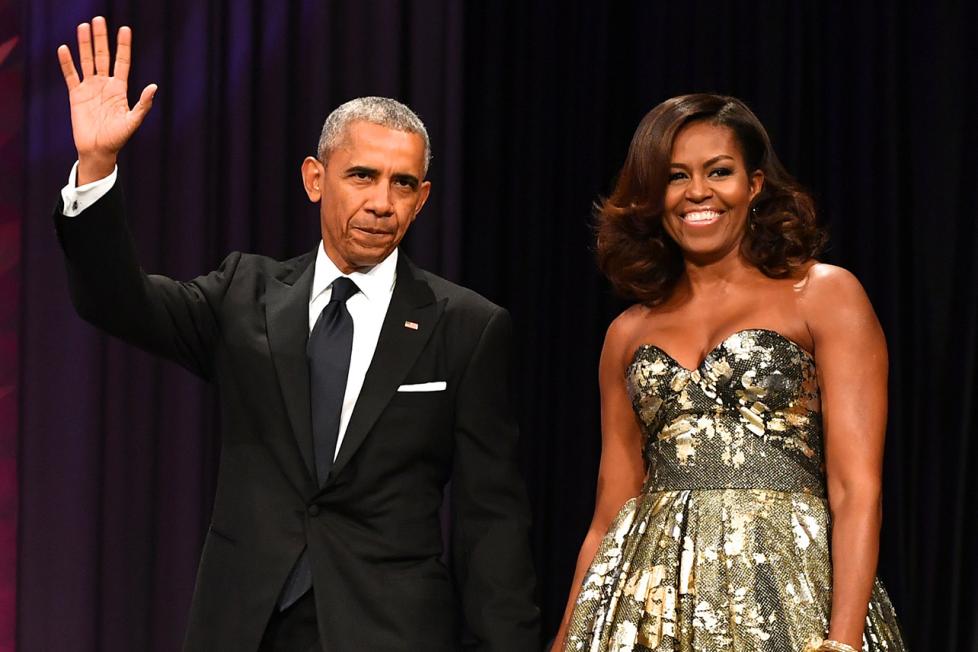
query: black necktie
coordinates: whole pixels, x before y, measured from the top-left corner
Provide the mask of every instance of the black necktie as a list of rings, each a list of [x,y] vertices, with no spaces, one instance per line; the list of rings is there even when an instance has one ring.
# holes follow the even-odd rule
[[[309,363],[311,398],[311,409],[315,464],[319,486],[323,486],[328,478],[334,460],[342,407],[348,376],[352,349],[354,326],[352,318],[346,306],[346,301],[360,290],[354,282],[344,276],[333,281],[330,301],[321,313],[310,334],[307,345],[307,355]]]
[[[346,301],[360,290],[354,282],[344,276],[333,280],[330,300],[319,316],[309,336],[306,348],[310,375],[310,394],[315,466],[319,487],[323,486],[328,478],[334,460],[341,413],[351,358],[354,326],[352,318],[346,306]],[[278,601],[279,610],[284,610],[305,594],[312,587],[312,574],[307,550],[303,550],[287,581]]]

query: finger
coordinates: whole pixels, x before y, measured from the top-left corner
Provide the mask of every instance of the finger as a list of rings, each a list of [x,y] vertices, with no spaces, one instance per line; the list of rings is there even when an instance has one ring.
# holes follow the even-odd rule
[[[92,24],[92,29],[94,38],[95,68],[96,74],[109,76],[110,72],[110,56],[106,22],[103,17],[99,16],[93,19]]]
[[[57,53],[62,73],[69,91],[75,88],[80,82],[70,51],[67,45],[62,45],[58,47]]]
[[[131,60],[131,31],[129,27],[124,26],[119,29],[117,40],[117,49],[113,74],[118,79],[127,84]]]
[[[138,101],[131,109],[129,114],[133,129],[137,128],[141,124],[151,108],[153,100],[158,89],[157,84],[149,84],[142,92]]]
[[[83,23],[78,26],[77,31],[80,61],[83,75],[86,78],[94,74],[94,64],[91,35],[91,26],[87,23]]]

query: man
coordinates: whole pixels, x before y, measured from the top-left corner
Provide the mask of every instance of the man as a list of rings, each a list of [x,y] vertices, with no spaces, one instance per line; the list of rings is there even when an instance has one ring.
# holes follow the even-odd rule
[[[428,138],[422,122],[407,107],[385,98],[362,98],[341,106],[325,120],[317,157],[305,158],[301,170],[306,194],[319,205],[322,242],[313,252],[285,262],[233,252],[216,271],[184,284],[140,271],[123,214],[123,197],[116,180],[116,156],[148,113],[156,87],[150,84],[130,111],[126,97],[131,30],[120,28],[113,76],[106,25],[100,17],[78,27],[81,79],[66,45],[57,51],[70,96],[73,134],[79,156],[55,219],[67,263],[73,300],[80,315],[110,333],[167,358],[220,385],[223,421],[221,462],[212,521],[202,553],[184,649],[237,652],[253,650],[336,651],[480,649],[509,652],[536,649],[538,621],[528,543],[528,507],[514,460],[517,433],[509,405],[508,367],[510,328],[507,313],[479,296],[415,267],[396,247],[428,198]],[[452,573],[441,562],[440,508],[444,484],[452,480]]]

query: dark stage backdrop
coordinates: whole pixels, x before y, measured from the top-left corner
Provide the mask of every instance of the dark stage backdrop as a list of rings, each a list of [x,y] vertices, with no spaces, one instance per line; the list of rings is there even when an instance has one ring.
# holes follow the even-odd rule
[[[20,280],[19,273],[22,212],[21,191],[24,178],[23,137],[23,97],[24,49],[15,5],[8,0],[0,0],[0,99],[0,174],[0,652],[13,652],[15,644],[18,480],[17,469],[18,411],[20,397],[18,393],[18,341]]]
[[[534,543],[547,636],[559,620],[580,541],[590,517],[599,449],[596,366],[604,328],[621,307],[593,269],[590,204],[609,189],[638,119],[652,106],[674,94],[708,89],[744,98],[765,122],[786,165],[813,191],[833,237],[826,259],[852,269],[868,288],[889,337],[892,373],[881,573],[891,589],[913,649],[978,652],[978,576],[974,431],[978,425],[978,215],[973,197],[978,107],[978,66],[973,38],[978,16],[972,2],[945,7],[886,3],[589,3],[457,2],[446,0],[354,2],[191,0],[156,3],[36,0],[22,3],[26,52],[27,175],[22,246],[20,513],[18,636],[21,650],[173,651],[179,647],[212,494],[217,453],[215,391],[176,369],[100,335],[73,315],[49,213],[74,158],[65,92],[55,58],[56,45],[74,40],[74,25],[98,13],[134,27],[133,97],[149,81],[161,84],[155,107],[121,160],[121,175],[144,268],[184,279],[211,269],[233,248],[287,257],[313,248],[318,237],[315,213],[302,194],[297,170],[329,109],[358,94],[388,94],[410,103],[430,126],[435,152],[432,199],[405,245],[416,262],[470,286],[510,309],[517,325],[518,394],[523,430],[523,462],[535,514]]]

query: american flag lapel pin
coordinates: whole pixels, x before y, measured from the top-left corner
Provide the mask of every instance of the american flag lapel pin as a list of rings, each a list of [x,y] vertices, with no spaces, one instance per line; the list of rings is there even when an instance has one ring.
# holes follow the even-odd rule
[[[419,329],[419,325],[417,322],[409,321],[405,321],[404,323],[404,327],[413,330],[417,330]]]

